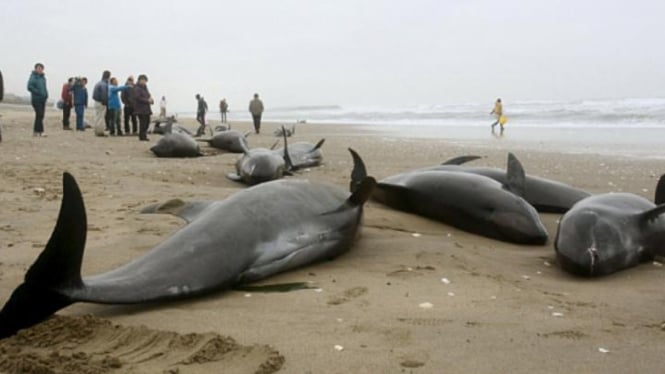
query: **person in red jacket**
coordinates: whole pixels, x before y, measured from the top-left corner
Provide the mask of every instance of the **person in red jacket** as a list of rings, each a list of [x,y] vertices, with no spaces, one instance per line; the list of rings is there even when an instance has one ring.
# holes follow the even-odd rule
[[[74,78],[69,78],[67,83],[63,84],[61,92],[61,99],[63,102],[63,109],[62,107],[63,114],[63,118],[62,122],[63,126],[63,130],[71,130],[70,126],[70,122],[71,110],[73,106],[73,98],[72,89],[73,91]]]

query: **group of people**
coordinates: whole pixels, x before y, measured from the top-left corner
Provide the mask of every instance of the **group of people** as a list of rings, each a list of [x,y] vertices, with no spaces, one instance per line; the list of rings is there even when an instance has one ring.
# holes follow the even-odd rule
[[[151,107],[154,101],[147,87],[148,77],[144,74],[140,74],[135,84],[133,76],[129,76],[124,85],[119,85],[117,78],[111,76],[111,72],[107,70],[103,72],[101,80],[94,85],[92,97],[94,104],[95,116],[93,128],[97,135],[104,135],[107,131],[111,136],[124,135],[120,119],[122,110],[124,114],[124,133],[129,135],[131,122],[131,134],[138,135],[140,141],[148,141],[147,132],[152,114]],[[62,87],[60,101],[63,112],[62,126],[64,130],[71,130],[70,123],[71,111],[72,107],[76,115],[76,131],[85,131],[84,115],[89,103],[86,77],[71,77]],[[44,126],[43,122],[48,93],[43,63],[36,63],[28,81],[27,88],[31,95],[31,102],[35,112],[35,120],[33,126],[33,136],[44,136]]]
[[[208,105],[204,98],[200,94],[196,94],[195,97],[197,104],[196,118],[199,125],[195,136],[200,136],[204,134],[206,126],[207,126],[206,115],[208,111]],[[251,113],[256,134],[260,133],[261,118],[264,110],[263,102],[259,98],[258,93],[255,93],[249,104],[249,112]],[[229,111],[229,105],[224,97],[219,104],[219,108],[221,116],[221,123],[228,123],[227,114]]]

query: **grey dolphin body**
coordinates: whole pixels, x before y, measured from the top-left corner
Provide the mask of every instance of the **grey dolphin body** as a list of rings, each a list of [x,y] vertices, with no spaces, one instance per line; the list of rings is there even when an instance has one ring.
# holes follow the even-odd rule
[[[229,179],[251,185],[262,183],[278,179],[290,172],[293,168],[289,155],[287,139],[284,134],[284,147],[282,155],[272,150],[265,148],[259,148],[249,149],[243,142],[244,154],[236,161],[236,173],[229,173],[226,175]]]
[[[588,192],[557,181],[535,176],[525,175],[524,199],[534,206],[539,212],[560,213],[564,213],[580,200],[590,196]],[[482,175],[493,179],[504,185],[506,182],[506,171],[497,168],[465,166],[460,164],[480,157],[476,156],[463,156],[448,161],[441,165],[425,168],[419,170],[434,170],[457,171]]]
[[[413,171],[389,177],[379,181],[373,195],[374,199],[396,209],[413,213],[437,220],[467,231],[495,239],[522,244],[543,244],[547,242],[548,234],[536,210],[520,196],[524,186],[524,171],[516,158],[510,153],[507,180],[505,185],[485,176],[468,173],[440,170]]]
[[[248,134],[244,134],[236,130],[230,130],[218,132],[213,135],[210,139],[196,139],[199,141],[206,142],[212,147],[234,153],[244,153],[244,151],[247,147],[246,142],[246,138]]]
[[[319,166],[323,159],[323,155],[321,148],[326,139],[321,139],[316,145],[308,142],[299,142],[288,145],[288,151],[294,169],[300,169],[302,168]],[[285,148],[280,148],[274,151],[278,154],[283,154]]]
[[[562,268],[571,273],[584,276],[597,276],[609,274],[623,269],[635,266],[642,262],[653,259],[655,255],[665,256],[665,175],[660,178],[656,192],[655,204],[640,196],[628,193],[603,194],[590,197],[579,202],[561,218],[558,228],[555,243],[557,258]]]
[[[198,143],[187,133],[173,130],[174,123],[170,122],[164,126],[165,135],[159,139],[157,143],[149,149],[158,157],[197,157],[202,155],[200,151]]]
[[[20,329],[34,325],[69,304],[80,301],[109,304],[129,304],[186,298],[227,288],[232,285],[249,282],[325,259],[334,258],[349,249],[359,229],[364,204],[376,182],[370,176],[358,182],[356,190],[351,194],[335,186],[302,180],[274,181],[241,191],[222,201],[186,203],[176,200],[146,208],[145,213],[170,213],[184,218],[188,224],[146,254],[116,269],[98,275],[82,278],[80,271],[86,236],[86,215],[81,194],[73,177],[66,173],[63,178],[64,194],[58,222],[45,249],[27,272],[23,283],[18,287],[0,312],[0,339],[12,335]]]

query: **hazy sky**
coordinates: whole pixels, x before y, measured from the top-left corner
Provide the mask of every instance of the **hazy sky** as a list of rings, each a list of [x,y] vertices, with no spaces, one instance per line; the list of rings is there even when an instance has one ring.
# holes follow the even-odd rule
[[[267,107],[330,104],[350,105],[382,105],[440,104],[491,101],[500,96],[506,101],[538,99],[573,100],[586,98],[665,97],[665,0],[604,1],[568,0],[553,1],[423,0],[333,0],[167,1],[2,0],[0,7],[0,69],[4,75],[7,93],[26,94],[26,81],[35,62],[44,62],[51,98],[56,97],[67,76],[87,75],[90,90],[106,68],[122,81],[129,75],[148,74],[151,93],[157,98],[166,94],[171,111],[195,110],[195,94],[200,92],[214,109],[222,97],[228,98],[232,111],[245,110],[252,93],[259,92]]]

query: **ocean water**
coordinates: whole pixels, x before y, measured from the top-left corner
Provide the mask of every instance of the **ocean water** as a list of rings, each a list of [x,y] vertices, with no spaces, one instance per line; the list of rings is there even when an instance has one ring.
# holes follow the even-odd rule
[[[440,105],[427,105],[404,107],[348,107],[336,105],[324,106],[310,106],[270,109],[263,117],[268,121],[288,124],[301,121],[314,125],[318,123],[360,125],[364,130],[388,137],[409,138],[439,138],[477,146],[504,148],[529,148],[543,150],[657,158],[665,158],[665,98],[629,98],[612,100],[550,101],[504,101],[504,114],[509,118],[503,136],[490,132],[490,126],[495,117],[488,114],[493,106],[493,102]]]
[[[656,128],[665,127],[665,98],[642,98],[644,99],[588,100],[566,102],[552,101],[504,101],[504,111],[511,125],[523,127],[539,127],[578,128],[582,127],[605,128]],[[402,107],[350,107],[336,105],[324,106],[310,106],[279,108],[270,108],[265,114],[265,120],[291,123],[301,119],[311,123],[327,123],[396,126],[474,126],[485,127],[493,121],[489,113],[493,107],[493,102],[441,105],[425,105]]]

